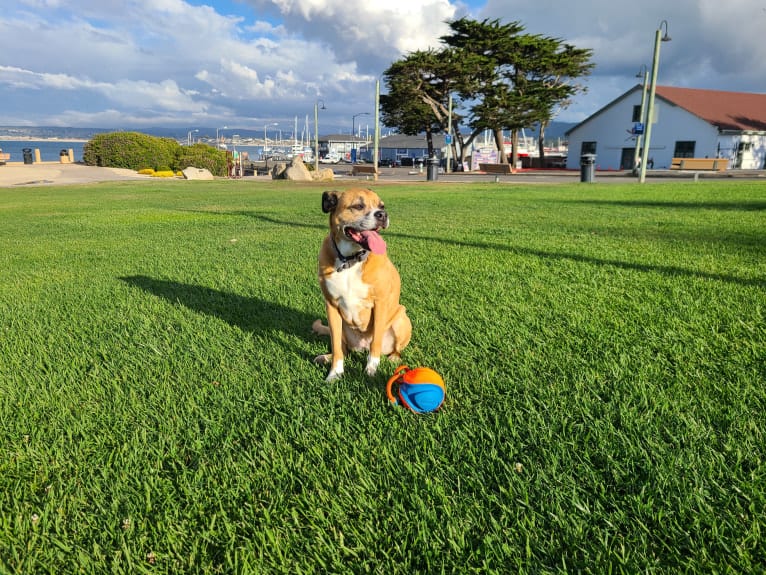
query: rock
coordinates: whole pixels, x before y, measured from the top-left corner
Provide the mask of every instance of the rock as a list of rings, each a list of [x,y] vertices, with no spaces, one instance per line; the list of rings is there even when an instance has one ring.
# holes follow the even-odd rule
[[[324,182],[327,181],[334,181],[334,171],[330,168],[320,168],[318,172],[312,172],[312,177],[314,181]]]
[[[188,167],[182,171],[185,179],[190,180],[212,180],[215,178],[208,169],[202,168]]]
[[[294,181],[312,181],[311,174],[300,157],[297,156],[292,159],[291,164],[285,171],[285,178]]]
[[[332,181],[334,178],[333,170],[328,168],[322,169],[317,173],[310,171],[306,166],[300,157],[294,157],[288,166],[283,163],[276,163],[271,170],[272,179],[286,179],[294,181]]]
[[[282,162],[274,164],[271,170],[271,175],[272,179],[286,179],[285,171],[286,173],[286,165]]]

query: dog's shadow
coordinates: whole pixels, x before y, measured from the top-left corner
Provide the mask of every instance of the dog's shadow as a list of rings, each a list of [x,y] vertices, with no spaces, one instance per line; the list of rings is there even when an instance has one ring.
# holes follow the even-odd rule
[[[269,333],[280,332],[297,337],[306,341],[315,341],[316,337],[311,330],[312,323],[318,316],[277,303],[259,298],[247,297],[202,286],[152,278],[141,275],[119,277],[120,280],[173,303],[178,303],[194,311],[219,318],[229,324],[256,335],[268,335]]]

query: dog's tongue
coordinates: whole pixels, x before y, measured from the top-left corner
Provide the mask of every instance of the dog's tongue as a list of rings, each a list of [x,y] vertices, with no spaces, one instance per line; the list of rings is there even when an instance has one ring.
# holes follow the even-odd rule
[[[373,253],[382,255],[386,253],[386,243],[378,232],[373,230],[360,231],[361,239],[358,243]]]

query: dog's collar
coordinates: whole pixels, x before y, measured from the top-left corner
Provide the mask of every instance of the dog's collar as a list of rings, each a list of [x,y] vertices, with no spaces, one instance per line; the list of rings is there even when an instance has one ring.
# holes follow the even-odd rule
[[[355,264],[360,263],[366,260],[369,254],[368,250],[362,249],[348,257],[342,254],[334,238],[331,235],[332,244],[336,253],[335,270],[338,272],[348,269],[354,266]]]

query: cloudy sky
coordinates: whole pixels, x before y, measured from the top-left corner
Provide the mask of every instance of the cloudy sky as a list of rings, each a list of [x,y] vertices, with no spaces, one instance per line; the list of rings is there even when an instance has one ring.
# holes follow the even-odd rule
[[[297,116],[302,126],[319,100],[326,105],[320,116],[321,132],[351,132],[352,116],[374,111],[374,81],[391,63],[411,51],[439,46],[438,37],[448,31],[444,21],[464,16],[522,22],[529,32],[558,37],[579,47],[593,49],[596,68],[586,83],[588,90],[557,116],[560,121],[580,121],[637,83],[636,75],[643,65],[651,66],[655,30],[666,19],[672,42],[662,44],[659,83],[677,86],[766,93],[766,0],[644,0],[636,3],[622,0],[331,0],[9,0],[0,11],[0,125],[99,127],[104,128],[177,127],[224,127],[259,129],[273,123],[290,130]],[[372,116],[357,116],[355,126],[372,125]]]

